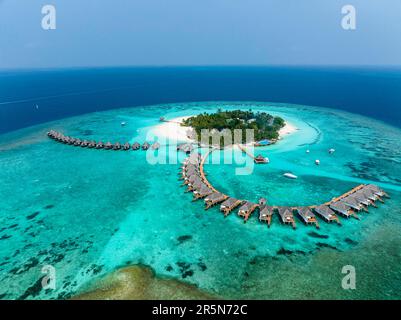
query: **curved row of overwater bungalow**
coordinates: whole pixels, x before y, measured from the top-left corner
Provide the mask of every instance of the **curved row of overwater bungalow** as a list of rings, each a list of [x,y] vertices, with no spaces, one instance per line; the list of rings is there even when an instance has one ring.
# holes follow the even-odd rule
[[[54,140],[65,144],[87,148],[101,149],[110,150],[122,150],[127,151],[131,149],[134,150],[140,150],[138,149],[146,150],[150,149],[156,150],[160,148],[160,143],[156,142],[151,145],[147,142],[143,142],[142,146],[137,142],[131,144],[127,142],[124,144],[117,142],[115,143],[99,141],[89,140],[82,140],[78,138],[67,136],[59,132],[52,130],[50,130],[47,134],[50,138]]]
[[[362,212],[367,212],[370,206],[376,207],[376,201],[383,202],[383,197],[389,197],[386,192],[375,185],[360,185],[341,196],[333,199],[325,204],[314,206],[300,206],[296,207],[282,206],[269,206],[265,198],[260,198],[257,204],[250,201],[233,198],[218,191],[211,185],[205,176],[203,169],[203,163],[207,156],[203,158],[199,153],[193,152],[185,159],[181,168],[180,177],[187,189],[186,192],[193,192],[193,201],[203,199],[206,210],[216,205],[220,204],[220,210],[226,217],[237,208],[237,214],[246,222],[254,212],[258,211],[259,215],[259,222],[265,222],[270,227],[273,215],[277,214],[282,223],[291,225],[295,230],[296,226],[295,215],[306,225],[314,225],[319,229],[318,217],[329,223],[334,222],[341,224],[339,216],[347,218],[353,217],[359,219],[358,214]]]

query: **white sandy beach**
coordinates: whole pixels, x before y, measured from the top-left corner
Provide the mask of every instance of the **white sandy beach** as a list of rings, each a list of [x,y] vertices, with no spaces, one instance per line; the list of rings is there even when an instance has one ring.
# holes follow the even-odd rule
[[[290,134],[298,130],[299,129],[292,124],[286,121],[285,122],[285,126],[281,129],[279,130],[279,134],[280,138],[282,138],[286,135]]]
[[[191,116],[186,117],[180,117],[172,119],[168,119],[168,122],[163,122],[152,129],[152,133],[160,139],[163,139],[172,141],[187,142],[193,141],[188,137],[188,132],[192,129],[189,127],[184,127],[179,124],[183,121]]]
[[[179,117],[171,119],[168,119],[168,122],[163,122],[152,129],[152,133],[160,139],[172,140],[173,141],[175,140],[181,142],[189,142],[194,141],[188,137],[188,133],[192,130],[190,127],[184,127],[179,124],[184,120],[190,117],[189,115],[185,117]],[[298,130],[294,125],[286,121],[284,127],[279,130],[279,139],[283,139],[286,136]]]

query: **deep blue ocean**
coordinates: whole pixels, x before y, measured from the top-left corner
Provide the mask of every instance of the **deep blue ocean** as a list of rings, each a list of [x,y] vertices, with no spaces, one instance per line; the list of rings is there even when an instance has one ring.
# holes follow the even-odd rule
[[[401,299],[401,227],[401,69],[217,68],[120,68],[0,72],[0,144],[0,299],[65,299],[85,292],[96,298],[158,298],[187,299],[201,293],[228,299]],[[282,117],[293,130],[273,145],[259,148],[256,153],[269,158],[269,164],[246,168],[241,163],[206,163],[204,168],[209,182],[219,191],[231,197],[256,202],[263,196],[271,205],[295,207],[325,203],[361,184],[375,184],[387,191],[392,198],[358,214],[359,219],[340,217],[341,225],[319,221],[320,229],[306,225],[296,216],[297,230],[281,223],[277,214],[273,217],[271,228],[260,222],[256,211],[245,225],[236,210],[224,219],[218,205],[206,211],[202,200],[195,201],[179,179],[179,166],[186,156],[163,142],[159,150],[122,152],[73,147],[50,140],[45,133],[52,129],[87,140],[129,143],[159,140],[170,131],[171,125],[180,128],[177,118],[220,109],[265,111]],[[344,275],[341,268],[346,265],[356,266],[357,274],[357,290],[344,290],[341,285]],[[42,266],[52,266],[56,272],[57,282],[55,290],[43,290],[41,284]],[[251,159],[235,147],[212,153],[220,160]],[[144,276],[144,266],[150,267],[156,276]],[[299,179],[283,178],[285,172],[295,173]],[[171,122],[160,122],[159,117],[175,120]],[[194,292],[188,292],[188,284],[195,285]],[[153,163],[152,152],[161,160]],[[111,292],[103,288],[122,288]]]
[[[280,102],[335,108],[365,115],[401,127],[401,69],[393,68],[351,68],[255,67],[168,67],[164,68],[125,68],[11,71],[0,72],[0,133],[15,130],[24,127],[69,116],[109,109],[164,103],[202,101],[257,101]]]

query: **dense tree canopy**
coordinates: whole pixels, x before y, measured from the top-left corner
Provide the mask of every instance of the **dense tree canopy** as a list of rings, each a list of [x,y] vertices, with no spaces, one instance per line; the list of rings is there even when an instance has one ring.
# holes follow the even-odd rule
[[[285,124],[284,120],[280,117],[276,117],[264,112],[253,112],[252,110],[244,111],[240,110],[228,111],[219,110],[215,113],[210,114],[208,113],[203,113],[184,120],[183,125],[192,127],[196,132],[198,139],[200,139],[201,131],[203,129],[213,130],[214,129],[221,133],[228,129],[233,135],[235,129],[242,129],[242,143],[252,142],[250,141],[246,141],[246,129],[254,129],[254,140],[257,141],[267,139],[275,141],[279,136],[279,131]]]

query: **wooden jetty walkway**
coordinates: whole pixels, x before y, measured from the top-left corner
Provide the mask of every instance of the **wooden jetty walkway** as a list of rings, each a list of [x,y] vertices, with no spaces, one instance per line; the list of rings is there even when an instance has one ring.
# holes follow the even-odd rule
[[[341,225],[340,219],[338,218],[337,214],[347,218],[352,216],[359,219],[355,211],[367,211],[367,207],[371,205],[376,207],[376,200],[383,202],[383,197],[389,197],[386,193],[377,186],[361,184],[340,196],[320,205],[280,207],[282,206],[268,206],[266,199],[261,198],[258,203],[253,203],[247,200],[236,199],[220,192],[209,182],[205,174],[204,165],[210,154],[217,149],[210,148],[203,157],[197,152],[192,152],[186,159],[181,167],[180,178],[184,180],[183,185],[188,185],[187,191],[192,191],[194,194],[194,200],[204,199],[206,210],[220,203],[220,211],[226,216],[230,214],[233,210],[239,207],[237,214],[244,219],[244,223],[248,220],[253,212],[259,210],[259,221],[266,222],[269,227],[271,225],[273,213],[277,213],[283,224],[290,224],[294,229],[296,228],[295,217],[297,215],[305,225],[314,225],[319,229],[319,223],[315,216],[318,216],[327,222],[335,222]],[[241,146],[238,147],[250,157],[256,158]]]
[[[254,160],[255,160],[255,156],[248,151],[245,147],[239,144],[238,143],[238,148],[244,153]]]
[[[269,163],[269,159],[264,157],[260,155],[256,156],[248,151],[243,145],[239,144],[238,143],[238,148],[244,153],[248,156],[257,164],[262,164]]]

